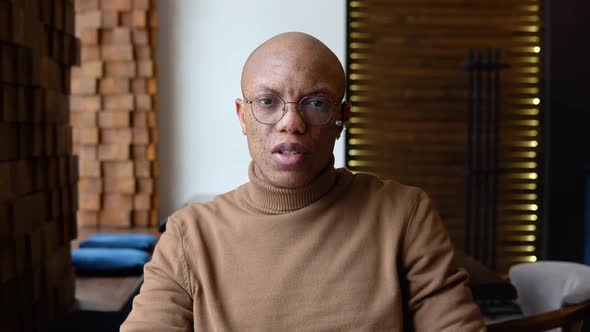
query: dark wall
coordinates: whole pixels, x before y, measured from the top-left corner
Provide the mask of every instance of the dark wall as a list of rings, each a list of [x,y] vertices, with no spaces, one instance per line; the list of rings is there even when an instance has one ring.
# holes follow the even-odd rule
[[[69,89],[70,67],[77,63],[79,52],[75,36],[73,0],[63,1],[29,0],[25,1],[0,1],[0,331],[37,332],[46,322],[57,318],[71,310],[75,300],[75,279],[71,262],[71,240],[76,237],[75,198],[77,178],[77,160],[72,154],[72,131],[70,126]]]
[[[557,260],[582,261],[584,249],[584,221],[585,177],[590,170],[590,0],[545,0],[545,65],[545,153],[546,161],[545,186],[545,258]]]

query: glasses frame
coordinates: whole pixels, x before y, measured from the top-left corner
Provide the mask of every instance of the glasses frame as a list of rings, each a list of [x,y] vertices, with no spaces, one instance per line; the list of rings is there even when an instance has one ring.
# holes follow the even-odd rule
[[[307,125],[314,126],[323,126],[329,123],[332,118],[332,114],[324,123],[320,124],[313,124],[307,123],[301,115],[300,107],[302,102],[303,101],[309,98],[318,97],[323,99],[330,100],[331,109],[330,109],[329,113],[334,113],[332,112],[338,111],[338,107],[332,107],[335,105],[340,105],[340,111],[342,112],[347,104],[345,101],[339,102],[332,102],[329,98],[321,96],[313,95],[308,95],[304,96],[298,101],[292,101],[288,102],[283,99],[280,95],[274,94],[260,94],[253,97],[253,99],[249,99],[244,96],[244,101],[251,106],[250,107],[252,114],[256,121],[261,124],[268,125],[274,125],[279,122],[280,122],[287,112],[287,104],[297,104],[296,109],[299,114],[301,118]],[[258,119],[254,113],[253,106],[253,100],[261,96],[269,96],[278,97],[283,103],[282,114],[280,118],[275,122],[271,123],[266,123],[262,122]]]

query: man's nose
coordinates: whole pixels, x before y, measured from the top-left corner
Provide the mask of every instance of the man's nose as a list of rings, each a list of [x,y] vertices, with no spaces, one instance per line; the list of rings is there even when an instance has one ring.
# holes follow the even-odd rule
[[[285,113],[281,119],[277,124],[277,130],[282,132],[284,131],[290,133],[301,133],[305,132],[306,128],[306,124],[298,110],[298,103],[292,102],[286,102],[285,105]]]

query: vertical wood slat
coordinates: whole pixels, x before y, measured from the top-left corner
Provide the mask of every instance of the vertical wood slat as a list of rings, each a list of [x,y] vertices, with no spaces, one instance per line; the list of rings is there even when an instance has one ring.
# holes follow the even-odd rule
[[[500,71],[508,66],[500,62],[500,50],[493,50],[488,48],[487,50],[475,50],[476,56],[470,48],[467,63],[463,66],[467,73],[467,113],[466,122],[467,130],[465,150],[465,214],[464,244],[463,251],[494,270],[496,265],[496,236],[498,177],[504,171],[498,167],[499,117],[501,111],[499,103],[501,94],[500,83]]]
[[[466,82],[460,65],[466,61],[469,49],[494,47],[502,49],[502,60],[511,66],[502,73],[498,159],[499,167],[506,170],[498,181],[499,204],[496,249],[498,270],[505,270],[514,263],[535,260],[539,254],[541,216],[539,212],[541,192],[541,108],[542,60],[542,2],[538,0],[503,1],[483,0],[468,1],[452,0],[388,1],[358,0],[348,1],[347,24],[347,45],[348,97],[353,104],[350,129],[347,134],[347,166],[354,171],[369,171],[407,184],[421,186],[434,199],[456,246],[463,248],[465,183],[461,174],[465,164],[464,147],[466,136],[465,116]]]

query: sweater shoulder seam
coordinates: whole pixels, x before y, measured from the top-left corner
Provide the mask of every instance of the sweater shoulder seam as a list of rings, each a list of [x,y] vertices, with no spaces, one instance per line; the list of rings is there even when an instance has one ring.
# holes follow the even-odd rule
[[[184,241],[184,223],[180,222],[172,217],[171,218],[178,226],[178,232],[177,236],[178,240],[178,244],[181,255],[184,282],[187,286],[187,288],[190,292],[191,296],[193,296],[193,290],[190,275],[188,271],[188,262],[186,257]]]
[[[413,225],[416,213],[420,204],[422,194],[422,190],[418,190],[418,193],[414,199],[412,209],[404,226],[405,227],[404,234],[404,238],[403,242],[404,250],[406,249],[405,247],[409,236],[410,230]]]

